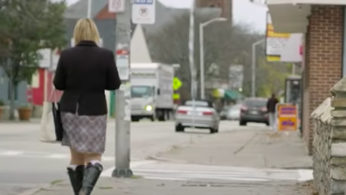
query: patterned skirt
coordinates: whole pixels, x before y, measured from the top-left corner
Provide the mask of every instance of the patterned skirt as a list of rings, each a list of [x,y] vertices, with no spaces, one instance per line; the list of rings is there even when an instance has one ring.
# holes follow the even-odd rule
[[[64,130],[63,138],[62,143],[63,146],[68,146],[73,149],[79,152],[84,153],[92,153],[103,154],[105,150],[106,133],[107,125],[107,115],[93,116],[82,116],[72,113],[62,112],[61,117]]]

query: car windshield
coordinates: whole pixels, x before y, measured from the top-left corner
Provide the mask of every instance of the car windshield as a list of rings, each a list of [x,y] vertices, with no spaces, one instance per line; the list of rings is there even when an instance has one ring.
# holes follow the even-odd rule
[[[244,101],[244,105],[248,107],[265,107],[267,102],[265,99],[249,99]]]
[[[211,105],[206,101],[195,101],[189,100],[191,101],[186,101],[184,105],[187,106],[193,106],[194,103],[194,106],[199,107],[211,107]]]
[[[131,89],[131,97],[136,98],[151,97],[153,94],[153,88],[150,86],[132,86]]]

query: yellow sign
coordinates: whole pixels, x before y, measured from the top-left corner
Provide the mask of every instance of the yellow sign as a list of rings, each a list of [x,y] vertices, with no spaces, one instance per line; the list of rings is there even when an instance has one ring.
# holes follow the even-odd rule
[[[173,83],[173,88],[174,90],[178,90],[182,85],[182,83],[179,78],[175,77],[174,76]]]
[[[288,38],[292,35],[291,34],[285,33],[278,33],[274,31],[274,28],[272,24],[267,24],[267,37],[276,38]]]
[[[174,95],[173,93],[173,99],[176,100],[180,99],[180,94],[175,93]]]
[[[281,58],[280,56],[267,56],[267,61],[272,62],[280,62]]]
[[[298,116],[298,107],[297,105],[289,104],[278,104],[277,107],[278,131],[297,131],[298,129],[298,121],[299,123]]]

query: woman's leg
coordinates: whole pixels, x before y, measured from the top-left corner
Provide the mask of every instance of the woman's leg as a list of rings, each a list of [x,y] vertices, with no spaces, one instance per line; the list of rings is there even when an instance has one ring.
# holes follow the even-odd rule
[[[90,195],[100,176],[103,169],[103,167],[101,163],[102,158],[102,154],[90,153],[86,154],[84,154],[84,162],[87,164],[84,177],[83,182],[82,188],[79,195]]]
[[[78,195],[82,187],[83,178],[84,174],[84,169],[85,165],[84,160],[84,156],[83,154],[78,152],[71,148],[70,149],[70,154],[71,156],[70,161],[70,165],[67,169],[71,184],[73,188],[75,195]]]

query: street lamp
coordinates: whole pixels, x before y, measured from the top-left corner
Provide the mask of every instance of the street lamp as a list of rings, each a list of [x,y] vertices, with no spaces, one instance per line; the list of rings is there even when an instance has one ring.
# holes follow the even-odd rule
[[[204,40],[204,35],[203,31],[204,27],[214,22],[228,21],[227,20],[226,18],[215,18],[203,23],[202,22],[199,26],[200,40],[200,77],[201,95],[201,99],[205,99],[205,95],[204,78]]]
[[[260,40],[252,44],[252,67],[251,65],[252,72],[251,70],[252,74],[252,82],[251,93],[252,97],[255,97],[256,95],[256,88],[255,90],[256,86],[256,46],[260,45],[260,44],[264,43],[265,39],[261,39],[263,40]]]

